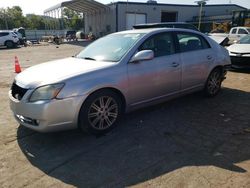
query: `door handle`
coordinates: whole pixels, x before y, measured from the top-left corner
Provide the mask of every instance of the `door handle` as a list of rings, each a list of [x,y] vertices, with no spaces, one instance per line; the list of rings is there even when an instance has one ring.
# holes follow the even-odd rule
[[[179,63],[173,62],[172,65],[172,67],[175,67],[179,66]]]
[[[212,56],[208,55],[207,58],[209,60],[213,59],[212,58]]]

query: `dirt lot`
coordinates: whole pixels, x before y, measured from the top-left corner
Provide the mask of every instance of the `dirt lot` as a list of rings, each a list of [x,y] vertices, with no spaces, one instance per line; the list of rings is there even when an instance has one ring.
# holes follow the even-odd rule
[[[151,107],[128,114],[122,119],[118,127],[112,132],[105,136],[97,138],[93,136],[81,133],[77,130],[46,134],[40,134],[19,126],[13,118],[9,109],[8,98],[8,91],[15,75],[13,71],[14,63],[14,56],[17,55],[23,68],[53,59],[57,59],[70,56],[82,49],[79,45],[64,44],[57,47],[53,45],[47,46],[31,47],[8,50],[0,49],[0,187],[106,187],[123,187],[127,186],[142,187],[229,187],[250,187],[250,72],[229,72],[226,80],[223,84],[223,91],[216,97],[211,99],[205,98],[199,93],[190,95],[159,105]]]

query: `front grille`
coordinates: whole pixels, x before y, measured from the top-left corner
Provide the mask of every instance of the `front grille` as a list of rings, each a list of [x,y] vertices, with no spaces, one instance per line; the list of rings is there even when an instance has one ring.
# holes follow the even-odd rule
[[[28,89],[21,88],[21,87],[14,83],[13,83],[11,88],[12,94],[13,97],[18,100],[21,100],[25,94],[28,90]]]
[[[234,57],[236,56],[231,56],[231,61],[233,65],[243,66],[250,67],[250,57],[236,57],[238,56]]]
[[[230,53],[238,55],[249,55],[250,53],[244,53],[234,52],[230,52]]]

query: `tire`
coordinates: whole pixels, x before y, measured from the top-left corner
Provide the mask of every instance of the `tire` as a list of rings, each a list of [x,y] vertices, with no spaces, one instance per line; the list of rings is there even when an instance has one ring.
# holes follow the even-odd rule
[[[120,97],[114,92],[110,90],[102,90],[94,93],[89,96],[84,103],[81,108],[79,113],[78,124],[78,125],[81,130],[89,132],[96,135],[100,135],[104,134],[108,132],[115,127],[122,114],[122,102]]]
[[[207,97],[213,97],[215,96],[220,92],[221,88],[221,84],[223,79],[222,76],[222,72],[220,68],[216,68],[210,73],[205,85],[204,92]]]
[[[14,43],[11,41],[6,41],[5,44],[7,47],[8,48],[13,48],[14,47]]]

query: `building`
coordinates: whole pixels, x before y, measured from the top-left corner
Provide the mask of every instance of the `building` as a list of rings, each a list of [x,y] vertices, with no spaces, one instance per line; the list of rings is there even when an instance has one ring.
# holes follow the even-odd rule
[[[102,36],[109,33],[130,29],[136,24],[146,23],[167,22],[189,22],[197,26],[200,11],[200,7],[197,5],[169,4],[158,3],[155,1],[150,0],[145,3],[129,2],[117,2],[105,5],[93,0],[72,0],[61,3],[60,4],[45,10],[44,13],[47,16],[56,17],[60,18],[60,14],[62,13],[62,8],[66,7],[81,13],[83,13],[85,23],[84,27],[85,33],[91,32],[97,36]],[[212,28],[213,22],[231,22],[232,18],[232,12],[236,10],[246,10],[246,8],[233,4],[220,4],[216,5],[204,5],[202,13],[202,25],[201,30],[204,32],[209,32]]]

